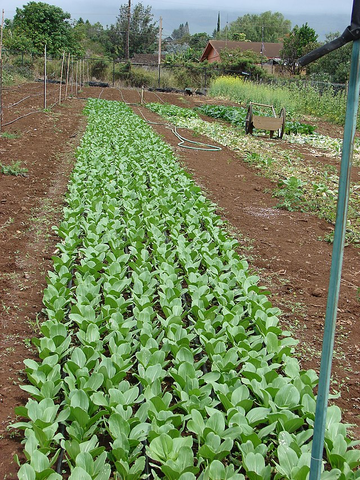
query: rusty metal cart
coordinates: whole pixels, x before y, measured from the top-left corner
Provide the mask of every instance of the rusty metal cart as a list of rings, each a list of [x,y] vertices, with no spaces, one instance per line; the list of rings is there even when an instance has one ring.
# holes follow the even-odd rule
[[[270,131],[270,138],[273,138],[274,132],[277,131],[278,133],[278,137],[282,138],[284,133],[285,127],[285,121],[286,115],[285,108],[281,109],[279,118],[277,117],[273,105],[265,105],[263,104],[250,102],[245,122],[245,132],[248,134],[252,134],[254,128]],[[254,105],[271,109],[273,116],[261,116],[253,114],[253,107]]]

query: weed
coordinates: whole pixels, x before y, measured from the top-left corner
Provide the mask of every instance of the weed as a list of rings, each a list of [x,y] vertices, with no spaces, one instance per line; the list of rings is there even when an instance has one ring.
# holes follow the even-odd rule
[[[282,200],[276,205],[276,208],[280,208],[285,209],[290,211],[294,211],[298,210],[303,211],[305,207],[304,187],[307,183],[294,176],[278,182],[278,186],[279,188],[274,192],[274,196]]]
[[[41,324],[40,326],[41,322],[40,318],[40,313],[38,313],[35,318],[35,320],[33,320],[29,318],[27,321],[28,324],[35,333],[36,333],[40,332]]]
[[[14,224],[14,219],[13,217],[9,217],[0,228],[0,230],[2,230],[6,228],[12,224],[13,222]]]
[[[2,132],[1,134],[0,132],[0,138],[9,139],[16,139],[20,137],[20,135],[15,133],[6,132]]]
[[[28,172],[28,169],[24,168],[20,166],[20,161],[16,161],[18,162],[14,162],[10,165],[5,165],[0,163],[0,172],[4,174],[4,175],[23,176]]]

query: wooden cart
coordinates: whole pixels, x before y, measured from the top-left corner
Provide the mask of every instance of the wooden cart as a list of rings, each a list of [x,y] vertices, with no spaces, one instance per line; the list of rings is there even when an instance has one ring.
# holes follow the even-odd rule
[[[279,118],[276,115],[275,110],[273,106],[250,102],[246,118],[245,125],[245,132],[248,134],[252,134],[254,128],[270,131],[270,138],[273,138],[274,132],[277,131],[278,133],[278,137],[282,138],[284,133],[285,127],[285,121],[286,113],[284,108],[281,109]],[[273,116],[261,116],[253,114],[253,105],[267,108],[271,108]]]

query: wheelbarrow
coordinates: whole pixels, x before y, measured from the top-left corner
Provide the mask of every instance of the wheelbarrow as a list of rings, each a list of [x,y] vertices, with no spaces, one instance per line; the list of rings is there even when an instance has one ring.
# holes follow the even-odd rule
[[[247,113],[245,123],[245,130],[246,134],[252,134],[254,128],[270,131],[270,138],[273,138],[274,132],[277,131],[278,133],[278,137],[282,138],[284,133],[285,127],[285,121],[286,113],[284,108],[281,109],[279,118],[276,115],[275,110],[273,106],[250,102]],[[261,116],[253,114],[253,104],[261,107],[270,108],[273,116]]]

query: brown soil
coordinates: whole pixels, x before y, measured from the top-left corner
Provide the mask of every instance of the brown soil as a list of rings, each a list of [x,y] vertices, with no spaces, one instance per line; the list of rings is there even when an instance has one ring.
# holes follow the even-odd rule
[[[74,98],[52,108],[50,112],[43,112],[42,84],[29,84],[4,91],[4,124],[30,112],[35,112],[3,128],[3,132],[14,133],[17,138],[0,138],[0,163],[8,165],[17,160],[28,170],[25,176],[0,175],[0,320],[0,355],[2,367],[0,373],[0,441],[1,447],[0,478],[16,478],[17,469],[12,456],[21,452],[21,438],[8,430],[8,425],[15,421],[14,406],[26,403],[27,395],[18,387],[25,382],[23,359],[36,356],[30,344],[30,338],[37,334],[42,315],[42,292],[45,286],[46,276],[58,240],[51,227],[60,221],[64,195],[74,161],[73,153],[87,123],[81,113],[85,103],[84,97],[98,97],[138,104],[141,96],[137,90],[85,88],[80,98]],[[271,302],[282,309],[281,323],[300,341],[295,351],[304,368],[313,368],[318,372],[331,258],[331,245],[319,240],[333,228],[329,224],[309,214],[274,209],[276,202],[269,193],[274,186],[243,161],[241,156],[223,148],[219,153],[188,150],[177,146],[178,141],[168,128],[162,125],[152,126],[173,148],[181,162],[211,199],[219,205],[219,212],[239,240],[241,253],[247,257],[251,268],[258,273],[261,283],[269,289]],[[359,298],[360,274],[359,249],[349,246],[345,249],[334,356],[332,391],[341,391],[341,397],[334,401],[343,408],[345,422],[354,424],[353,436],[360,439],[360,396],[359,367],[360,333],[357,323],[360,319],[360,302]],[[145,102],[162,101],[183,106],[192,106],[215,101],[204,97],[187,97],[176,94],[158,94],[145,92]],[[304,147],[297,147],[306,161],[333,163],[331,159],[317,156]],[[335,137],[339,135],[339,128],[322,122],[318,128]],[[158,116],[134,105],[134,112],[142,111],[147,120],[160,121]],[[48,93],[53,96],[49,104],[57,99],[59,86],[48,85]],[[283,139],[282,146],[289,149],[294,148]],[[16,105],[12,105],[29,95],[33,95]],[[210,143],[207,138],[196,137],[200,140]]]

